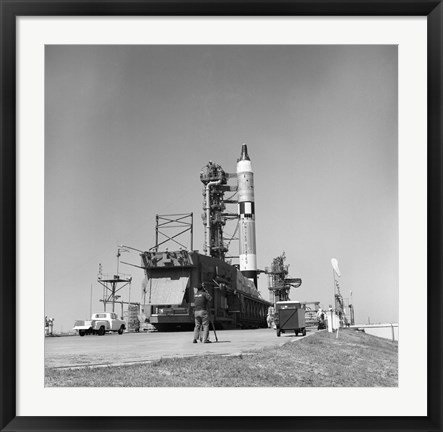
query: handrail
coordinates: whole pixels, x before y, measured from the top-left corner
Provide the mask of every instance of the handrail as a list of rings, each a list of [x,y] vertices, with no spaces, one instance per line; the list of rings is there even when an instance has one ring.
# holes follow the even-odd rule
[[[395,337],[394,328],[399,328],[399,324],[397,323],[386,323],[384,324],[372,324],[352,325],[348,327],[350,328],[358,328],[356,329],[363,328],[391,328],[392,332],[392,341],[395,341]]]

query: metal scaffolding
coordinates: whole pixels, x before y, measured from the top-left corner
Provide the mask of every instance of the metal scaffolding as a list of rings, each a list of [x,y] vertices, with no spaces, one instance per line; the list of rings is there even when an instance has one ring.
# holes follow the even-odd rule
[[[185,250],[193,250],[193,213],[185,213],[181,214],[172,214],[156,215],[155,244],[150,250],[158,251],[159,247],[169,242],[175,243]],[[189,243],[186,245],[183,241],[184,234],[189,233]]]
[[[274,258],[271,267],[266,267],[265,272],[268,276],[268,287],[270,294],[270,301],[274,304],[279,301],[285,301],[289,300],[289,293],[291,288],[297,288],[301,285],[302,281],[300,278],[288,278],[288,271],[289,265],[285,264],[286,257],[284,252],[279,257]]]
[[[221,166],[210,161],[203,167],[200,173],[200,179],[203,184],[203,210],[205,211],[202,215],[203,224],[205,228],[204,246],[203,248],[206,255],[225,260],[229,247],[230,243],[235,237],[238,227],[236,227],[233,235],[225,238],[224,229],[227,221],[234,220],[238,223],[238,213],[226,212],[226,204],[237,204],[237,200],[234,197],[237,190],[237,186],[231,186],[227,184],[229,179],[237,175],[226,173]],[[234,192],[234,195],[226,199],[224,197],[224,192]]]

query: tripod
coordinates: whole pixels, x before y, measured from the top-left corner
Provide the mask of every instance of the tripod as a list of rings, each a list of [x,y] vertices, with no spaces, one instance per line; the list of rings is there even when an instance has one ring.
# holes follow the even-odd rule
[[[208,317],[209,324],[213,326],[212,327],[214,334],[216,342],[218,342],[218,338],[216,332],[214,322],[210,317],[209,315]],[[202,337],[203,326],[201,324],[199,332],[199,338],[200,342],[203,342]]]

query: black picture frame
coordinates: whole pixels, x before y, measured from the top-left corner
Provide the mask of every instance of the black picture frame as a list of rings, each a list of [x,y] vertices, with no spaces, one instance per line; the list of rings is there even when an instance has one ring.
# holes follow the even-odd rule
[[[77,431],[162,430],[239,430],[350,430],[354,431],[393,430],[442,431],[442,389],[441,372],[442,302],[441,295],[442,277],[441,233],[442,207],[442,92],[443,6],[441,0],[244,0],[217,0],[213,1],[193,0],[86,1],[82,0],[0,0],[1,56],[1,232],[1,320],[0,395],[0,423],[2,431],[63,430]],[[207,16],[212,15],[255,16],[259,15],[338,16],[427,16],[428,123],[427,161],[428,165],[427,198],[428,223],[427,240],[428,263],[427,270],[427,321],[428,328],[427,401],[428,415],[424,417],[225,417],[149,417],[149,421],[144,417],[22,417],[16,416],[16,334],[14,330],[16,319],[16,174],[16,17],[21,16],[131,16],[144,15]],[[415,281],[419,285],[424,281]]]

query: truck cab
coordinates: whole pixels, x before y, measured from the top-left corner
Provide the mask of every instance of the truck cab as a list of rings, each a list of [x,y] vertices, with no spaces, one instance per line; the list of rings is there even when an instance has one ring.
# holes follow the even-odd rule
[[[79,335],[83,336],[91,334],[96,334],[101,336],[108,332],[116,332],[121,335],[126,328],[126,324],[124,320],[119,319],[116,313],[111,312],[92,313],[91,320],[87,321],[76,321],[73,329],[78,331]]]

